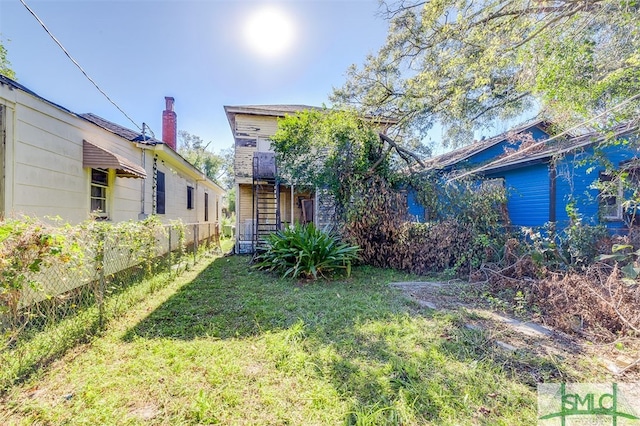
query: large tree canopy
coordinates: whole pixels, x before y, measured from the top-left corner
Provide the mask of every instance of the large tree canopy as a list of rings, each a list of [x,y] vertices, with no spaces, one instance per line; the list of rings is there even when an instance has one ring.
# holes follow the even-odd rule
[[[205,174],[208,178],[217,183],[226,189],[232,188],[233,180],[233,148],[224,149],[218,154],[213,153],[207,149],[210,143],[205,143],[200,136],[193,135],[186,131],[182,130],[178,132],[180,140],[178,152],[181,155],[194,166]]]
[[[335,200],[338,219],[344,221],[348,208],[353,209],[354,200],[358,198],[357,194],[373,180],[395,181],[397,169],[401,168],[420,160],[418,156],[381,133],[388,123],[380,123],[349,110],[310,110],[280,119],[278,123],[278,130],[272,138],[272,142],[281,176],[284,180],[297,186],[306,186],[311,189],[320,188],[327,191]]]
[[[549,117],[568,125],[601,115],[598,124],[638,117],[640,85],[640,4],[635,0],[403,0],[395,1],[382,2],[383,14],[390,23],[386,42],[377,54],[368,58],[362,67],[352,66],[348,71],[348,79],[343,88],[335,89],[331,100],[339,106],[349,105],[361,108],[363,113],[399,117],[401,128],[410,133],[422,134],[438,121],[447,130],[445,143],[459,144],[469,141],[472,130],[491,126],[495,120],[516,117],[526,111],[539,108]]]

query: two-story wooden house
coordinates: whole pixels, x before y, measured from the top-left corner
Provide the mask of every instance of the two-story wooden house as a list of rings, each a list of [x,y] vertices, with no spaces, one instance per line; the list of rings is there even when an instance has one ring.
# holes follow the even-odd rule
[[[318,195],[318,192],[301,191],[281,179],[276,168],[275,155],[271,147],[270,139],[277,131],[279,118],[301,111],[320,108],[304,105],[253,105],[249,106],[224,106],[235,142],[235,157],[234,166],[236,197],[236,251],[240,253],[249,253],[254,251],[261,236],[294,223],[305,223],[312,222],[321,227],[329,224],[332,218],[331,204]]]

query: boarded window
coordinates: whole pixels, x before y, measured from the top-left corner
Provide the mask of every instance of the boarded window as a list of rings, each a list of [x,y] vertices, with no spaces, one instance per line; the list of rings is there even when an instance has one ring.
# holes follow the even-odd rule
[[[303,222],[305,223],[309,223],[314,221],[314,200],[312,199],[302,199],[301,201],[303,217]]]

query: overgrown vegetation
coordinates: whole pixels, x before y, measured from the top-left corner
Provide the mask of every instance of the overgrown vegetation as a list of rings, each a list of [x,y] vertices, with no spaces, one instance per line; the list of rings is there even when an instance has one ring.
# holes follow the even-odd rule
[[[23,290],[28,289],[35,291],[43,290],[41,284],[38,280],[38,275],[43,269],[59,265],[71,264],[73,268],[78,266],[84,254],[70,226],[58,227],[50,225],[29,217],[25,217],[21,219],[10,219],[0,222],[0,289],[0,326],[8,327],[15,324],[18,320],[18,309]]]
[[[349,278],[351,271],[352,263],[358,259],[359,247],[342,242],[337,234],[334,234],[317,229],[313,223],[303,225],[297,224],[293,227],[278,231],[267,236],[262,251],[257,257],[256,267],[282,274],[283,277],[301,278],[326,278],[341,269]]]
[[[568,204],[569,227],[565,229],[545,228],[520,231],[511,227],[506,209],[506,193],[502,184],[473,177],[464,177],[432,171],[416,172],[414,166],[421,161],[420,157],[400,146],[387,136],[377,133],[380,123],[360,118],[353,112],[315,111],[284,118],[274,139],[274,145],[280,169],[286,171],[284,178],[292,183],[321,189],[335,204],[335,222],[345,239],[361,248],[360,256],[365,263],[380,267],[387,267],[418,273],[444,272],[449,276],[471,275],[475,279],[488,282],[492,297],[501,296],[522,315],[527,311],[543,316],[547,323],[570,324],[562,318],[569,314],[582,317],[580,331],[611,328],[610,339],[620,333],[636,333],[639,327],[632,314],[634,289],[638,286],[637,261],[634,254],[640,247],[637,242],[617,242],[626,249],[609,257],[610,262],[627,262],[609,270],[610,278],[603,281],[601,272],[594,274],[592,266],[599,256],[610,254],[614,243],[605,227],[584,224],[573,203]],[[410,190],[425,208],[427,223],[408,223],[406,194]],[[583,274],[590,290],[571,310],[563,304],[562,300],[577,300],[577,295],[562,287]],[[632,183],[624,192],[632,202],[637,201],[638,189]],[[635,182],[634,168],[619,174],[621,181]],[[575,327],[559,326],[564,330],[576,332]],[[576,313],[577,306],[590,312]],[[550,295],[567,294],[566,298]],[[619,196],[615,185],[614,196]],[[626,260],[617,259],[624,254]]]
[[[34,218],[25,217],[0,221],[0,352],[0,391],[31,374],[36,369],[99,332],[112,319],[120,315],[146,295],[166,285],[185,252],[185,231],[182,223],[174,222],[168,228],[153,216],[143,221],[115,223],[88,221],[75,226],[48,223]],[[144,291],[133,285],[145,281]]]
[[[637,310],[637,304],[640,299],[638,277],[635,273],[639,268],[638,258],[632,247],[639,247],[638,230],[632,230],[629,236],[612,238],[599,227],[580,226],[577,238],[569,232],[559,245],[556,238],[539,233],[528,233],[528,239],[509,239],[502,254],[496,262],[482,265],[471,277],[474,281],[485,281],[490,287],[491,293],[502,297],[514,306],[519,303],[528,307],[520,312],[527,315],[534,313],[542,316],[546,323],[566,332],[580,334],[596,341],[612,341],[624,336],[637,336],[640,331],[640,317]],[[580,243],[584,243],[586,254],[575,256],[580,250]]]
[[[295,184],[321,188],[335,204],[335,222],[345,238],[362,249],[361,256],[366,263],[381,267],[390,267],[420,273],[446,270],[453,275],[470,272],[470,268],[479,266],[504,239],[502,206],[505,200],[504,189],[498,185],[483,184],[468,179],[448,182],[436,173],[416,175],[408,172],[408,166],[420,161],[420,157],[387,137],[375,131],[385,124],[364,119],[351,111],[311,111],[288,117],[280,121],[278,131],[273,139],[280,170],[285,170],[283,178]],[[408,224],[406,191],[415,191],[419,200],[429,209],[430,224]]]

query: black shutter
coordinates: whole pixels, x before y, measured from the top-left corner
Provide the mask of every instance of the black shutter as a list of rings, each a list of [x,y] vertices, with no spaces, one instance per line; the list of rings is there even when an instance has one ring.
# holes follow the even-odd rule
[[[158,171],[157,174],[156,198],[157,202],[157,214],[165,214],[165,173]]]

